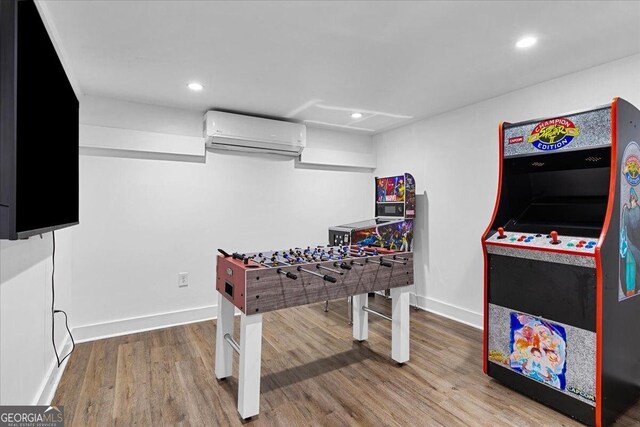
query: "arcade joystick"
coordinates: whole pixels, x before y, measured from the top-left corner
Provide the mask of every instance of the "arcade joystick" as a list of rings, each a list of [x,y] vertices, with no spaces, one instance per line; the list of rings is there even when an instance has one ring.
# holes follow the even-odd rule
[[[562,242],[558,240],[558,233],[555,231],[551,231],[549,235],[551,238],[551,244],[556,245]]]
[[[499,236],[496,238],[500,239],[503,239],[507,237],[504,233],[504,228],[502,227],[498,227],[497,232],[498,230]]]

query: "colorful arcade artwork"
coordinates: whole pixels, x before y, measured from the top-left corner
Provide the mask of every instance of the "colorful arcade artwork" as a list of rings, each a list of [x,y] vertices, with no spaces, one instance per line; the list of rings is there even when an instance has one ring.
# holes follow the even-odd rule
[[[560,390],[565,390],[566,384],[566,364],[566,331],[562,326],[539,318],[520,313],[511,312],[511,354],[509,358],[510,368],[530,378]]]
[[[405,176],[403,175],[391,177],[381,178],[376,179],[376,197],[378,203],[389,202],[405,202]]]
[[[528,137],[528,142],[539,150],[546,151],[552,151],[560,149],[569,144],[576,136],[580,135],[580,131],[572,121],[567,118],[557,118],[543,121],[537,124]]]
[[[405,196],[406,200],[405,207],[405,217],[414,217],[415,215],[416,204],[415,185],[415,181],[412,175],[408,174],[405,174]]]
[[[371,246],[384,247],[389,249],[407,251],[412,250],[413,231],[412,228],[413,222],[410,220],[406,221],[398,221],[381,224],[375,227],[366,228],[355,232],[352,241],[359,246]]]
[[[620,228],[619,269],[620,285],[618,291],[620,301],[640,294],[640,269],[636,267],[640,259],[640,207],[638,203],[638,184],[640,184],[640,148],[636,142],[630,142],[625,149],[621,166],[621,199],[620,203],[621,209]]]

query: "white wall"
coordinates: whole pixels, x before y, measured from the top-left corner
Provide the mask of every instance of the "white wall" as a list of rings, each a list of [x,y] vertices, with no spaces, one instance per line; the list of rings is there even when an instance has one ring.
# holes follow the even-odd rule
[[[73,228],[73,306],[74,332],[80,340],[211,317],[215,315],[215,259],[217,247],[232,251],[267,250],[273,248],[327,243],[327,226],[371,217],[373,190],[370,172],[320,170],[295,167],[293,160],[284,158],[208,152],[205,161],[186,161],[180,157],[167,156],[164,160],[139,154],[135,159],[114,151],[81,148],[80,171],[80,225]],[[202,114],[86,96],[81,102],[81,123],[177,135],[200,136]],[[371,137],[317,129],[309,129],[309,146],[338,150],[372,152]],[[178,272],[189,272],[189,287],[178,288]]]
[[[27,240],[9,241],[3,239],[0,243],[0,404],[35,404],[39,402],[48,402],[54,389],[53,385],[62,370],[57,368],[51,341],[51,302],[52,242],[51,233],[46,233],[41,240],[37,235]],[[66,310],[73,316],[70,297],[71,283],[71,255],[72,249],[70,229],[56,231],[56,308]],[[63,316],[56,314],[56,342],[59,352],[66,354],[71,346],[67,338]]]
[[[416,276],[425,278],[417,286],[418,302],[423,307],[480,327],[482,323],[483,291],[483,265],[480,238],[490,220],[496,198],[498,167],[498,124],[502,121],[514,122],[589,108],[608,103],[615,96],[620,96],[640,108],[640,54],[579,72],[424,120],[374,136],[378,166],[375,174],[382,176],[406,170],[415,174],[418,193],[426,191],[426,205],[418,215],[424,232],[417,243],[423,262],[422,270]]]

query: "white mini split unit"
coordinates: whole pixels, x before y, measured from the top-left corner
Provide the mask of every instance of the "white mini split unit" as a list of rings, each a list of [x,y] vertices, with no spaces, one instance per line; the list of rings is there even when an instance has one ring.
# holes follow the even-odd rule
[[[227,150],[249,152],[273,153],[282,155],[297,156],[302,152],[306,145],[306,126],[301,124],[214,111],[208,111],[204,117],[204,136],[207,148],[217,150]]]

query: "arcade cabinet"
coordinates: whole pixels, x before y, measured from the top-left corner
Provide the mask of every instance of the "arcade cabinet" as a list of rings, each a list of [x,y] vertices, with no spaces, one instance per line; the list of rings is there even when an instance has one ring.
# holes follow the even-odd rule
[[[610,104],[582,112],[512,124],[503,122],[499,127],[500,166],[497,199],[491,223],[482,238],[485,265],[484,372],[509,387],[591,426],[609,425],[640,397],[640,266],[640,208],[638,201],[640,178],[640,111],[624,100],[617,98]]]
[[[415,181],[412,175],[404,172],[404,175],[375,178],[375,218],[368,220],[330,227],[329,232],[329,246],[355,245],[365,248],[383,248],[392,250],[407,251],[413,251],[413,220],[416,206]],[[352,309],[349,309],[349,324],[352,324]],[[383,296],[388,296],[388,291],[379,291]],[[328,300],[325,304],[325,311],[328,311]]]
[[[406,173],[398,176],[375,178],[376,193],[375,210],[376,218],[329,228],[329,245],[339,246],[348,244],[369,247],[380,247],[395,250],[411,251],[412,247],[413,233],[413,219],[415,215],[416,198],[415,193],[415,180],[411,174]]]

